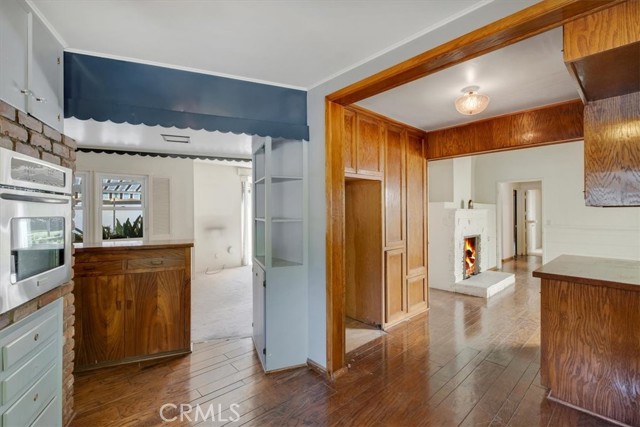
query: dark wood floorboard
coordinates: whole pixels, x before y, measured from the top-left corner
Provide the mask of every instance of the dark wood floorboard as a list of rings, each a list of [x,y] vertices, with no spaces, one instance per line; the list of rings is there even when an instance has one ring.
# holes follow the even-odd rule
[[[77,414],[72,424],[78,427],[107,426],[220,426],[224,425],[265,426],[476,426],[612,426],[607,422],[549,401],[539,379],[540,345],[539,280],[531,277],[531,271],[541,264],[539,258],[529,257],[506,263],[503,270],[516,273],[516,285],[489,300],[432,290],[430,311],[394,328],[387,334],[347,354],[350,371],[333,383],[307,368],[264,375],[249,338],[212,341],[195,345],[194,354],[173,359],[85,372],[76,376],[75,406]],[[212,408],[216,421],[197,419],[195,412],[180,414],[180,404],[199,406],[205,413]],[[163,412],[167,418],[176,417],[175,421],[164,422],[158,414],[163,404],[174,404]]]

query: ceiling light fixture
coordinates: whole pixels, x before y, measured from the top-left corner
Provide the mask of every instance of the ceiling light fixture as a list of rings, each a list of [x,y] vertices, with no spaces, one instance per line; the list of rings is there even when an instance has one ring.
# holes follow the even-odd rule
[[[478,94],[479,86],[469,86],[462,89],[463,95],[456,99],[455,104],[456,110],[463,115],[474,115],[480,113],[486,109],[490,100],[489,96]]]

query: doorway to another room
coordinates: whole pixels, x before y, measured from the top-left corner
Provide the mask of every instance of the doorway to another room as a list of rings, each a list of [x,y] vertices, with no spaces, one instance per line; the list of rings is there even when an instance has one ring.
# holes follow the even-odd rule
[[[252,300],[251,245],[251,168],[224,165],[208,160],[194,162],[194,255],[192,289],[192,342],[203,342],[227,338],[248,337],[252,335],[253,305]]]
[[[543,231],[544,227],[542,209],[543,197],[541,180],[534,181],[502,182],[498,184],[498,228],[500,235],[498,248],[499,254],[498,259],[502,262],[507,262],[519,256],[532,256],[543,257]]]

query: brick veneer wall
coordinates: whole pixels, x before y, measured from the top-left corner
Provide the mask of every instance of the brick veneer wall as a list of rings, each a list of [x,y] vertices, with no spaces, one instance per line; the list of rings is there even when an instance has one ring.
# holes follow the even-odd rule
[[[37,158],[75,170],[76,148],[75,141],[61,134],[37,119],[19,111],[0,100],[0,146]],[[32,313],[59,298],[64,298],[63,327],[64,331],[63,364],[63,425],[67,425],[73,417],[73,399],[74,333],[75,309],[72,280],[62,286],[50,291],[31,301],[0,315],[0,330]]]

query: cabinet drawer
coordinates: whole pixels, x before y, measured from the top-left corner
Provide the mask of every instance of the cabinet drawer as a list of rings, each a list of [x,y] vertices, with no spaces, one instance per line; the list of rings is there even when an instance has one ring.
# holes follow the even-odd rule
[[[2,415],[3,426],[25,426],[38,415],[53,398],[57,389],[59,371],[55,367],[51,367],[32,387],[28,389],[22,397]]]
[[[56,349],[57,341],[53,341],[45,347],[38,353],[21,367],[2,381],[2,405],[5,405],[13,399],[20,392],[26,387],[34,383],[35,381],[55,359],[57,353]]]
[[[127,270],[148,269],[162,269],[180,267],[184,267],[185,260],[181,258],[166,258],[159,257],[155,258],[137,259],[127,260]]]
[[[9,370],[14,364],[50,338],[58,331],[58,321],[56,313],[52,313],[39,322],[35,324],[37,326],[32,327],[24,334],[8,344],[3,346],[2,350],[3,362],[3,370]]]
[[[106,274],[113,273],[117,273],[123,270],[123,261],[108,261],[106,262],[78,263],[74,264],[74,270],[75,274],[102,273]]]
[[[61,411],[59,408],[59,401],[57,395],[47,406],[33,423],[30,427],[47,427],[60,426],[62,421],[61,418]]]

